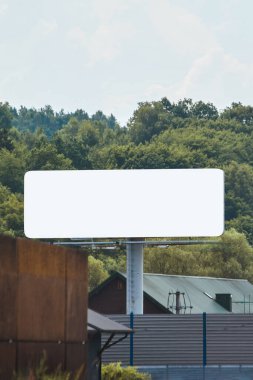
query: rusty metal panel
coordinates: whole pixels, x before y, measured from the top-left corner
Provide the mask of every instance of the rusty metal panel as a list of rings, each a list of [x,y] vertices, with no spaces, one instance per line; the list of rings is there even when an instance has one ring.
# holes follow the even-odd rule
[[[87,337],[87,331],[86,327],[87,319],[87,290],[88,286],[87,271],[87,255],[84,253],[76,250],[74,255],[73,251],[66,254],[67,272],[67,302],[66,325],[66,341],[85,341]]]
[[[0,258],[1,262],[0,269],[0,275],[5,274],[16,274],[17,272],[16,251],[16,240],[13,238],[5,236],[0,236]]]
[[[16,329],[17,307],[17,264],[16,243],[15,239],[8,237],[3,236],[0,240],[0,298],[1,302],[0,309],[0,340],[12,339],[16,339]]]
[[[44,277],[65,278],[65,254],[66,250],[61,248],[61,247],[32,240],[18,238],[17,241],[18,261],[20,274],[32,274],[38,277]]]
[[[50,278],[45,278],[22,274],[19,279],[18,302],[18,340],[47,341],[65,341],[65,283],[64,279]]]
[[[19,275],[18,300],[18,321],[17,325],[18,333],[18,340],[47,341],[65,341],[65,252],[58,247],[33,241],[22,239],[18,239],[17,247],[18,251]]]
[[[0,297],[1,301],[0,316],[0,369],[2,364],[13,371],[26,368],[29,363],[37,363],[44,349],[47,351],[49,367],[53,369],[61,362],[63,369],[67,367],[77,369],[86,360],[87,318],[87,294],[88,288],[87,279],[88,275],[87,256],[79,251],[68,248],[64,248],[25,239],[16,239],[0,236]],[[7,343],[10,339],[17,343]],[[11,378],[6,375],[3,379]]]
[[[0,343],[0,380],[4,380],[11,379],[14,371],[16,368],[16,344],[12,343],[13,344],[7,343]]]
[[[80,380],[85,378],[85,374],[87,369],[87,363],[86,359],[87,355],[87,347],[86,343],[85,345],[78,343],[80,344],[67,344],[66,351],[66,370],[68,371],[72,371],[76,372],[76,371],[80,370],[80,373],[82,373],[82,377],[80,377]]]
[[[46,353],[46,365],[49,371],[54,371],[60,364],[63,370],[65,369],[64,363],[65,361],[65,344],[49,343],[18,343],[17,354],[18,357],[17,362],[18,368],[24,371],[28,370],[30,368],[34,368],[38,366],[43,356],[44,352]]]
[[[7,275],[0,275],[0,340],[11,340],[9,339],[15,340],[17,335],[16,327],[17,313],[17,275],[11,275],[5,274]],[[0,263],[1,266],[1,260]]]

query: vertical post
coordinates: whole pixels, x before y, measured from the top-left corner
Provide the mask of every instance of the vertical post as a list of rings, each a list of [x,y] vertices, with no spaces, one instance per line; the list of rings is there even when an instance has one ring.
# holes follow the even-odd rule
[[[203,367],[205,367],[207,362],[207,352],[206,347],[207,343],[206,334],[206,312],[203,312],[203,319],[202,323],[203,333]]]
[[[129,239],[129,243],[127,243],[127,305],[126,310],[127,308],[127,314],[130,314],[132,312],[135,314],[143,314],[143,243],[135,243],[134,239]]]
[[[176,314],[180,314],[181,305],[180,304],[180,292],[178,291],[176,291]]]
[[[134,364],[134,343],[133,338],[134,340],[133,333],[132,331],[130,334],[130,366],[133,366]],[[130,327],[133,331],[134,325],[134,315],[132,311],[130,314]]]

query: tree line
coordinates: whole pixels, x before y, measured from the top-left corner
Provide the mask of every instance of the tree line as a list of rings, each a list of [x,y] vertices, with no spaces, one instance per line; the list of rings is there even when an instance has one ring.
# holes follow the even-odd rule
[[[29,109],[25,107],[15,108],[6,103],[0,103],[0,232],[18,236],[23,236],[23,177],[25,172],[29,170],[98,169],[199,168],[222,168],[225,172],[225,208],[226,230],[234,228],[234,234],[245,237],[247,244],[253,245],[253,107],[234,102],[220,113],[212,103],[194,102],[190,99],[184,99],[174,103],[163,97],[160,101],[140,103],[125,127],[120,126],[114,115],[106,116],[101,110],[90,116],[85,110],[79,109],[72,113],[56,112],[49,106],[39,109]],[[190,252],[189,248],[184,248],[183,252]],[[105,260],[101,260],[106,271]],[[181,252],[175,256],[180,257]]]

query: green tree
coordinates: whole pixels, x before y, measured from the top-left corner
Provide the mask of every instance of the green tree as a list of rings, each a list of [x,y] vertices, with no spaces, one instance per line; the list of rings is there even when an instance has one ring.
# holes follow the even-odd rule
[[[48,144],[42,146],[38,148],[33,148],[28,154],[26,160],[26,170],[64,170],[73,169],[72,163],[70,159],[65,157],[63,154],[59,154],[56,149],[52,144]]]
[[[11,109],[8,103],[1,103],[0,101],[0,149],[3,148],[10,150],[13,148],[10,137],[11,122],[12,118],[12,114]]]
[[[228,119],[233,119],[243,124],[249,125],[253,125],[253,107],[251,106],[245,106],[241,104],[243,103],[234,103],[236,102],[232,103],[231,107],[226,108],[221,115],[221,118]]]
[[[150,141],[152,137],[158,135],[161,131],[165,129],[169,115],[164,109],[164,105],[160,102],[151,102],[153,103],[146,102],[143,103],[139,103],[138,109],[134,111],[133,117],[129,120],[128,126],[130,137],[135,144],[144,143]]]
[[[5,148],[0,150],[0,183],[5,186],[6,186],[13,192],[23,193],[23,178],[25,171],[25,166],[26,152],[21,145],[11,151],[10,151]]]
[[[217,119],[219,115],[217,108],[211,103],[205,103],[201,101],[197,101],[199,102],[194,103],[191,108],[191,113],[193,117],[197,117],[197,118],[210,120],[211,119]]]
[[[247,215],[253,217],[253,169],[251,165],[245,164],[239,164],[235,162],[231,162],[230,164],[224,167],[225,172],[226,186],[226,220],[236,219],[238,216]]]
[[[0,184],[0,233],[7,234],[13,236],[23,236],[23,198],[21,194],[17,194],[11,193],[8,188]]]
[[[252,246],[253,244],[253,217],[250,215],[239,215],[239,216],[226,222],[226,228],[230,229],[233,228],[239,232],[240,232],[244,233],[247,238],[247,239]]]
[[[89,283],[89,291],[93,290],[96,287],[108,277],[109,277],[109,273],[106,270],[102,261],[90,255],[88,261],[89,265],[89,275],[88,279]]]
[[[212,245],[180,246],[172,246],[169,248],[150,248],[145,250],[144,261],[145,272],[183,275],[195,275],[231,278],[244,278],[253,279],[253,249],[249,244],[244,234],[240,233],[233,229],[227,231],[221,236],[219,244]]]
[[[94,146],[99,143],[99,132],[90,121],[79,122],[75,119],[71,119],[68,124],[61,129],[54,137],[53,141],[58,151],[63,154],[72,161],[73,165],[76,169],[91,169],[91,163],[89,157],[90,149]]]

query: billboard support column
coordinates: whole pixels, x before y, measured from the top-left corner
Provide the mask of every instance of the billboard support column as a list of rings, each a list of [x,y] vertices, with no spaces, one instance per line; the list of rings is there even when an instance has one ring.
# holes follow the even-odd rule
[[[134,239],[129,239],[129,241],[127,244],[127,309],[127,314],[133,313],[136,314],[143,314],[143,243],[136,242],[136,244]]]

